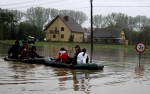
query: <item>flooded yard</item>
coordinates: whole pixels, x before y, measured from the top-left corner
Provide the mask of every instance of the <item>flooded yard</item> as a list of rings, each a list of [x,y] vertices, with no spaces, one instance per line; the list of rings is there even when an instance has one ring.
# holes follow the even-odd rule
[[[81,70],[73,69],[57,68],[41,65],[21,63],[22,62],[12,62],[4,61],[3,58],[7,55],[7,51],[11,45],[7,45],[1,44],[0,47],[0,94],[78,94],[133,94],[149,94],[150,90],[149,88],[150,86],[150,52],[148,51],[142,54],[141,61],[140,65],[139,65],[137,52],[135,50],[123,49],[104,49],[94,48],[93,57],[93,62],[102,64],[105,66],[103,70],[102,71],[98,70]],[[38,53],[45,56],[46,57],[56,57],[59,50],[61,46],[50,45],[52,46],[47,46],[37,47],[38,51]],[[67,48],[70,55],[72,56],[74,52],[74,47],[68,46],[64,47]],[[90,57],[90,50],[89,48],[87,53]]]

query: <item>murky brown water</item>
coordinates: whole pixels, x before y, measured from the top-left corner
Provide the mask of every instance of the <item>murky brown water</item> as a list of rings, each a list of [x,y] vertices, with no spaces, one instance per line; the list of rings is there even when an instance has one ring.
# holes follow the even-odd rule
[[[98,63],[105,65],[104,70],[102,71],[77,70],[76,70],[60,68],[56,68],[44,66],[45,65],[28,64],[16,62],[7,62],[3,60],[3,57],[7,55],[6,53],[9,47],[8,45],[2,45],[1,43],[0,48],[0,94],[78,94],[132,94],[149,94],[150,90],[149,88],[150,86],[150,52],[148,51],[142,54],[141,64],[139,67],[138,60],[138,56],[135,50],[130,50],[124,49],[126,50],[118,49],[94,49],[93,58],[93,62]],[[55,46],[54,45],[50,46],[38,47],[38,53],[43,55],[46,57],[51,56],[49,57],[53,57],[57,56],[57,53],[60,48],[60,46]],[[67,48],[70,55],[73,55],[73,47],[65,47]],[[88,53],[90,56],[90,50]]]

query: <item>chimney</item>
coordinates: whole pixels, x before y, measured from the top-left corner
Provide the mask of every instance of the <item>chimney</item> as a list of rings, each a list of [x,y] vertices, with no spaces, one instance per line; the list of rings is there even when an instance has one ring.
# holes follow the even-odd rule
[[[65,21],[68,21],[69,19],[69,17],[68,16],[64,16]]]

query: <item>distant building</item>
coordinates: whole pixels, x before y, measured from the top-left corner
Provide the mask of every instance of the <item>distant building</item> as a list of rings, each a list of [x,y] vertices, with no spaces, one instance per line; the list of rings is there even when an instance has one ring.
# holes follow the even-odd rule
[[[98,28],[94,30],[93,35],[94,42],[108,43],[112,43],[123,44],[125,41],[125,33],[123,29],[113,28]]]
[[[46,41],[50,41],[63,42],[73,41],[74,42],[83,42],[84,33],[84,29],[71,17],[67,16],[61,16],[59,15],[50,22],[46,25],[44,30],[46,33]]]

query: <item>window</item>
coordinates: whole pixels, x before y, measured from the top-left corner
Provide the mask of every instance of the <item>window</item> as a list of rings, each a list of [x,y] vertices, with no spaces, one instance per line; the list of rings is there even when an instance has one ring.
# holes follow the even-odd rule
[[[57,31],[57,27],[55,27],[55,31]]]
[[[56,36],[57,35],[53,34],[53,38],[56,38]]]
[[[61,27],[61,31],[64,31],[64,27]]]
[[[62,40],[64,37],[64,35],[62,33],[61,36]]]
[[[54,32],[51,30],[48,32],[51,34]]]
[[[73,40],[74,39],[74,35],[72,35]]]

